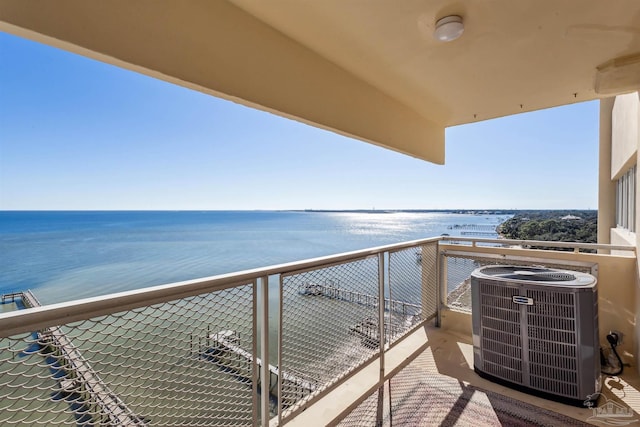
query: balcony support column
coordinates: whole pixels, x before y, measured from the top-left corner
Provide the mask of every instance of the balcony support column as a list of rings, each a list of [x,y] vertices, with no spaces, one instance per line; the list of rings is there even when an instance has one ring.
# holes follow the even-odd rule
[[[608,98],[600,100],[599,141],[599,168],[598,185],[599,189],[598,194],[598,218],[597,235],[598,243],[603,244],[607,244],[611,243],[611,229],[616,227],[616,187],[615,183],[612,179],[612,116],[613,106],[615,98]],[[598,252],[604,254],[609,254],[608,250],[599,249]]]

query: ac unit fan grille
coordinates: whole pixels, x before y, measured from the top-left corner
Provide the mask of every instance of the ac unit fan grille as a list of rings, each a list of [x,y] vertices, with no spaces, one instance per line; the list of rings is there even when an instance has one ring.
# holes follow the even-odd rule
[[[516,274],[511,278],[522,280],[536,281],[553,282],[564,282],[576,280],[576,277],[573,275],[565,273],[539,273],[526,275]]]
[[[494,276],[503,279],[512,279],[537,282],[541,281],[546,282],[567,282],[576,280],[576,276],[570,273],[558,271],[540,267],[518,266],[498,266],[494,267],[487,267],[483,269],[483,273],[489,276]]]

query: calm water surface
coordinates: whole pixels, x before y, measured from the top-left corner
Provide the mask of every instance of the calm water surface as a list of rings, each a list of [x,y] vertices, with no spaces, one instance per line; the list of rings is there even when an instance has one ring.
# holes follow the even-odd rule
[[[91,212],[8,212],[0,212],[0,293],[32,289],[42,303],[52,303],[248,269],[410,240],[447,234],[456,235],[460,232],[449,227],[466,224],[496,225],[507,219],[507,215],[434,213],[274,212],[265,211]]]
[[[482,225],[491,230],[508,216],[437,213],[219,212],[0,212],[0,293],[30,289],[46,304],[265,266],[443,234],[458,235],[463,231],[455,225]],[[251,387],[198,355],[211,332],[232,329],[240,334],[244,350],[251,350],[251,286],[246,286],[129,313],[124,321],[117,317],[67,330],[67,334],[114,393],[122,398],[135,412],[148,418],[151,425],[180,425],[183,419],[224,420],[236,423],[238,414],[251,415]],[[285,296],[283,369],[311,380],[334,376],[348,367],[354,351],[365,357],[374,350],[362,346],[360,338],[349,333],[349,326],[376,314],[376,308],[328,299],[313,299],[299,294],[295,288]],[[34,411],[28,404],[16,415],[27,423],[46,422],[50,425],[76,425],[65,400],[46,398],[58,388],[42,355],[18,352],[26,343],[16,341],[14,349],[0,348],[0,372],[12,372],[13,376],[0,376],[0,403],[5,396],[26,395],[38,408]],[[270,308],[270,343],[277,343],[276,306]],[[175,395],[179,392],[182,397],[201,403],[176,406]],[[277,347],[270,345],[270,362],[275,364]],[[2,311],[16,309],[15,304],[0,304]],[[224,405],[218,397],[220,389],[225,389]],[[406,271],[417,275],[419,264]],[[23,387],[15,388],[14,380],[24,381]],[[153,370],[147,363],[154,354]],[[24,359],[25,363],[15,363],[16,357]],[[147,390],[153,390],[151,401]],[[375,286],[367,292],[375,294]]]

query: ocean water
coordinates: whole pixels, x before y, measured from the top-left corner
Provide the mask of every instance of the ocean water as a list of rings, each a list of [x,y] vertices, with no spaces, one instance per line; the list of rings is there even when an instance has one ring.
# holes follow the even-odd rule
[[[508,215],[404,212],[377,213],[339,212],[256,211],[160,211],[22,212],[0,211],[0,294],[29,289],[45,304],[111,293],[294,261],[443,234],[460,235],[459,225],[497,225],[507,219]]]
[[[460,235],[473,224],[489,230],[509,217],[505,215],[436,213],[274,212],[0,212],[0,294],[31,289],[43,304],[52,303],[248,269],[399,242],[447,234]],[[181,425],[186,420],[201,419],[203,425],[217,419],[222,424],[238,424],[239,416],[250,416],[252,405],[250,387],[199,354],[212,331],[235,330],[245,351],[251,350],[252,309],[250,288],[246,286],[129,314],[124,325],[122,321],[90,322],[65,332],[116,396],[155,425]],[[354,348],[363,358],[375,351],[347,328],[374,313],[376,308],[337,300],[308,297],[292,292],[285,295],[283,371],[292,372],[310,381],[335,376],[350,363]],[[25,344],[19,341],[0,349],[0,372],[12,372],[12,375],[0,375],[0,402],[8,396],[24,404],[24,397],[38,403],[38,412],[25,405],[16,416],[28,425],[46,421],[49,425],[78,425],[69,411],[77,410],[75,400],[52,399],[58,386],[51,376],[55,374],[43,361],[41,352],[19,352],[18,357],[26,363],[15,363],[16,349]],[[277,323],[272,316],[276,311],[276,305],[270,307],[270,363],[277,362]],[[14,381],[19,376],[25,387],[15,388]],[[16,308],[4,304],[0,304],[2,311]],[[147,363],[153,353],[153,368]],[[273,416],[275,398],[271,395]],[[178,389],[182,400],[175,400]]]

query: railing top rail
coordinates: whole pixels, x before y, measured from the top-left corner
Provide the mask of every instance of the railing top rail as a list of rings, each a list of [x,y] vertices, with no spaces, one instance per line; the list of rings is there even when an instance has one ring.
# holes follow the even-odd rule
[[[424,244],[439,242],[440,237],[434,237],[381,246],[332,255],[225,274],[128,291],[32,308],[0,314],[0,337],[6,337],[17,334],[68,323],[165,302],[251,283],[263,277],[348,261],[355,258],[360,258],[391,250],[396,250]]]
[[[629,245],[622,245],[600,244],[590,243],[568,242],[541,241],[537,240],[498,239],[476,238],[450,236],[444,236],[439,238],[440,240],[449,241],[458,241],[474,243],[484,243],[508,245],[533,246],[540,246],[562,248],[595,249],[626,251],[636,252],[635,246]]]

